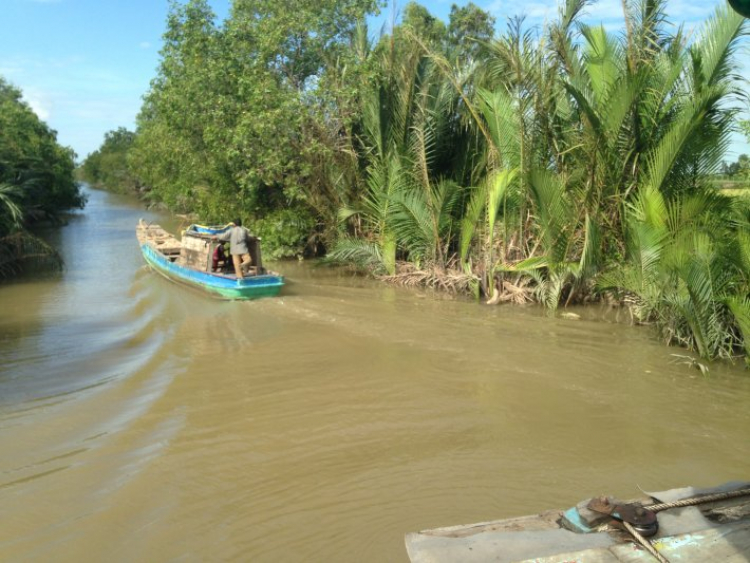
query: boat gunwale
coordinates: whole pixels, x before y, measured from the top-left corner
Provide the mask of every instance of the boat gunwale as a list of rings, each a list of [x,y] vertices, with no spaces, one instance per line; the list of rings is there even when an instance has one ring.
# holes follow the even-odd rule
[[[284,278],[278,273],[268,273],[239,278],[221,273],[207,272],[185,266],[172,261],[160,249],[153,239],[139,236],[141,251],[147,264],[169,280],[200,289],[214,296],[229,300],[250,299],[275,296],[279,293],[284,284]],[[146,226],[141,221],[135,231]]]

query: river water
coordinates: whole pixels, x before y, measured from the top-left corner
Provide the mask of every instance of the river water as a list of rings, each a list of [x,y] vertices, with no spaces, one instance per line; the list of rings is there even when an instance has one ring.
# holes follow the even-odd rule
[[[550,318],[536,308],[490,307],[420,291],[390,287],[337,270],[286,262],[273,265],[289,279],[280,297],[250,302],[222,302],[173,284],[145,268],[133,232],[139,216],[176,229],[176,222],[145,211],[131,199],[91,190],[88,207],[52,236],[68,263],[63,274],[0,285],[0,560],[49,561],[406,561],[403,534],[427,528],[497,519],[570,506],[591,495],[639,496],[639,489],[658,490],[688,485],[709,486],[750,477],[750,376],[740,365],[712,364],[707,377],[673,354],[687,354],[654,341],[649,330],[609,321],[598,309],[578,310],[581,320]]]

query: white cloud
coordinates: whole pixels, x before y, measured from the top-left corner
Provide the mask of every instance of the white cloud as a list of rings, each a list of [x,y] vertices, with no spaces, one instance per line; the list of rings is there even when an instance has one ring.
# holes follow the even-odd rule
[[[139,47],[143,49],[147,49],[151,48],[151,43],[147,41],[146,41],[139,43]]]
[[[52,114],[52,101],[43,93],[32,91],[28,90],[23,91],[23,99],[31,108],[42,121],[48,121]]]
[[[75,56],[54,58],[24,57],[4,57],[0,53],[0,74],[12,84],[21,90],[24,100],[37,115],[58,133],[58,141],[65,146],[71,146],[81,157],[99,148],[105,132],[123,126],[133,129],[143,93],[149,82],[126,69],[109,66],[92,65],[84,58]]]
[[[484,9],[496,18],[499,23],[510,17],[519,16],[526,16],[530,19],[548,19],[554,17],[557,13],[557,8],[555,4],[551,2],[524,2],[521,0],[494,0]]]

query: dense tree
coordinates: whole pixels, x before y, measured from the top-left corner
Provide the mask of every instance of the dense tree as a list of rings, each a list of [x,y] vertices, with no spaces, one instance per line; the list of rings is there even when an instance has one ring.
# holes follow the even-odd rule
[[[175,209],[197,212],[210,221],[223,221],[236,214],[260,221],[258,229],[288,233],[279,226],[291,206],[303,219],[300,224],[310,228],[314,206],[302,186],[314,179],[315,166],[327,149],[318,132],[327,128],[318,120],[330,112],[330,108],[321,111],[316,93],[326,65],[343,54],[355,31],[356,22],[375,6],[375,0],[235,1],[230,18],[221,29],[214,24],[214,16],[205,0],[192,0],[184,5],[172,3],[159,72],[148,94],[138,122],[138,136],[131,161],[135,173],[152,189],[151,194]],[[299,230],[285,245],[299,250],[310,233]]]
[[[60,210],[83,205],[84,201],[73,178],[74,161],[75,155],[71,149],[58,145],[56,138],[56,133],[40,120],[23,100],[21,91],[0,79],[0,183],[14,185],[18,193],[18,203],[23,211],[24,221],[32,222],[36,219],[51,218]]]
[[[407,29],[424,40],[432,44],[439,46],[447,40],[448,31],[444,22],[431,14],[426,8],[415,2],[409,2],[404,9],[401,27]]]
[[[470,1],[467,5],[460,7],[454,4],[451,7],[448,29],[448,40],[458,51],[458,56],[467,56],[473,59],[480,58],[486,53],[485,46],[494,36],[495,20],[489,13],[479,8]]]
[[[220,193],[227,183],[233,181],[226,168],[226,150],[215,150],[224,131],[218,122],[223,117],[221,100],[215,100],[214,90],[221,87],[221,81],[211,79],[223,69],[216,64],[222,60],[216,56],[218,32],[214,25],[214,15],[206,1],[198,0],[183,5],[172,2],[167,24],[159,72],[146,96],[138,120],[137,137],[130,159],[135,174],[151,189],[150,194],[156,199],[181,212],[192,211],[206,212],[205,207],[213,202],[215,212],[221,201]],[[210,186],[220,192],[211,198],[206,197]]]
[[[112,191],[122,193],[137,192],[140,186],[139,182],[130,171],[128,156],[135,140],[135,133],[122,127],[114,131],[105,134],[104,142],[98,150],[88,156],[81,167],[79,172],[82,179],[97,187],[105,187]]]
[[[722,173],[732,178],[738,177],[750,181],[750,156],[743,154],[738,157],[737,161],[730,164],[723,163],[722,169]]]
[[[56,133],[43,123],[23,100],[21,91],[8,83],[0,76],[0,277],[5,277],[19,271],[25,262],[34,261],[58,266],[60,262],[57,254],[42,241],[27,232],[26,228],[39,221],[56,219],[60,211],[75,207],[83,207],[85,200],[73,178],[74,162],[75,155],[71,149],[60,146],[56,139]]]
[[[400,23],[373,43],[362,20],[377,4],[370,0],[235,0],[229,19],[218,27],[205,0],[171,6],[160,69],[145,100],[129,161],[138,178],[151,188],[149,196],[177,210],[198,213],[204,220],[221,221],[236,213],[251,221],[281,254],[298,254],[315,243],[333,260],[355,264],[398,281],[477,291],[493,302],[537,300],[552,310],[567,303],[606,298],[630,305],[638,322],[655,322],[666,339],[693,347],[706,358],[734,354],[750,334],[748,215],[748,202],[717,195],[710,185],[728,144],[740,91],[735,79],[737,50],[748,29],[742,18],[722,6],[695,35],[668,26],[664,0],[623,2],[624,30],[619,34],[580,21],[589,0],[565,0],[558,20],[541,29],[529,28],[521,18],[511,18],[502,34],[493,35],[494,19],[474,5],[453,6],[447,25],[416,3],[407,4]]]

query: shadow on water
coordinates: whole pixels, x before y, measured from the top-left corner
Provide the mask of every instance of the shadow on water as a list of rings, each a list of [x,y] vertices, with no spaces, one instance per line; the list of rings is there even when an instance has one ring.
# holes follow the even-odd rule
[[[50,243],[61,250],[66,267],[59,275],[25,276],[0,288],[0,299],[4,313],[0,322],[0,333],[3,337],[0,347],[0,404],[8,406],[20,402],[67,395],[77,390],[90,389],[120,376],[127,367],[150,357],[162,336],[155,337],[147,344],[141,340],[148,334],[149,318],[140,314],[132,315],[134,304],[138,310],[138,301],[124,300],[123,296],[133,277],[132,225],[127,237],[126,230],[136,210],[132,208],[111,208],[106,204],[107,196],[99,192],[91,192],[88,211],[69,214],[67,226],[44,234]],[[159,312],[157,308],[149,307],[152,314]]]

